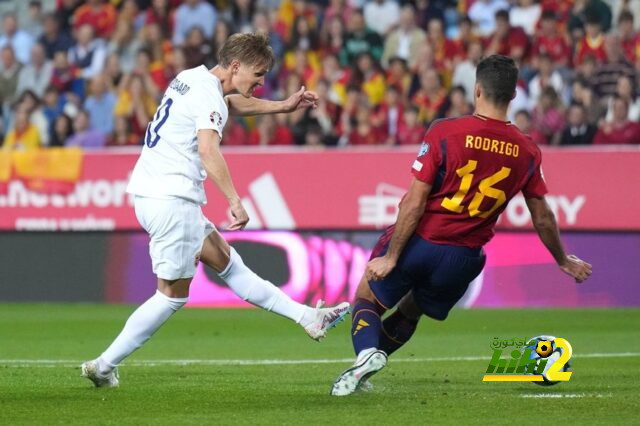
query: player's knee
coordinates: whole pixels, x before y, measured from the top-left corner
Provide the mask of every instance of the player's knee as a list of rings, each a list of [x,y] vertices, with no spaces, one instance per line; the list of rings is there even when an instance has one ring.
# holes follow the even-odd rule
[[[166,294],[160,291],[156,292],[159,296],[164,298],[174,312],[180,309],[186,304],[188,300],[188,296],[185,295],[184,297],[172,296]]]

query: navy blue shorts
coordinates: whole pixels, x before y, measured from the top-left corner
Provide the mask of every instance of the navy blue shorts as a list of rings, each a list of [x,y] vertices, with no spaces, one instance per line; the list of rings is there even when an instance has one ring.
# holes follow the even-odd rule
[[[472,248],[432,243],[414,234],[408,242],[402,253],[394,270],[383,280],[368,282],[379,303],[388,309],[396,305],[409,291],[413,290],[415,300],[422,312],[429,317],[439,320],[444,320],[451,309],[464,294],[470,284],[482,271],[486,258],[482,248]],[[373,250],[371,258],[379,257],[386,253],[394,229],[393,225],[381,236]]]

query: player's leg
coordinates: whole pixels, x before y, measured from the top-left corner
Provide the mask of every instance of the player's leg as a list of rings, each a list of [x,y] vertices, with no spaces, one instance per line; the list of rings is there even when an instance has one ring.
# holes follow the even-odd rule
[[[217,231],[213,230],[204,240],[201,255],[201,261],[214,269],[236,294],[244,300],[255,305],[288,318],[300,324],[313,339],[318,340],[324,336],[327,330],[333,327],[349,313],[349,304],[345,302],[331,308],[321,308],[321,304],[315,309],[299,303],[293,300],[280,289],[268,281],[260,277],[244,264],[243,260],[233,247],[231,247]]]
[[[117,372],[116,368],[123,360],[147,341],[167,320],[171,315],[182,307],[187,301],[189,286],[195,271],[195,262],[200,249],[206,223],[201,221],[201,212],[199,206],[184,200],[174,199],[170,200],[135,197],[135,211],[139,221],[150,236],[150,253],[154,273],[157,275],[157,292],[131,314],[122,330],[110,346],[95,360],[82,364],[82,374],[91,380],[98,386],[112,387],[118,385]]]
[[[353,347],[356,354],[356,360],[353,365],[338,376],[331,389],[331,394],[335,396],[349,395],[362,386],[370,376],[381,370],[386,365],[387,355],[381,348],[382,321],[381,316],[388,308],[396,305],[411,288],[411,283],[403,273],[400,260],[397,267],[383,280],[370,282],[363,276],[356,292],[356,298],[353,309],[351,334]],[[392,227],[385,232],[372,252],[372,258],[383,255],[386,251],[393,229]]]
[[[158,279],[158,288],[155,294],[135,310],[127,320],[123,329],[112,343],[97,359],[97,372],[99,376],[108,377],[122,361],[140,347],[177,311],[187,302],[191,278],[172,280]]]
[[[408,292],[398,304],[395,311],[386,317],[382,322],[382,332],[380,336],[379,348],[384,351],[387,355],[391,355],[410,340],[416,330],[420,317],[423,315],[414,298],[413,292]]]

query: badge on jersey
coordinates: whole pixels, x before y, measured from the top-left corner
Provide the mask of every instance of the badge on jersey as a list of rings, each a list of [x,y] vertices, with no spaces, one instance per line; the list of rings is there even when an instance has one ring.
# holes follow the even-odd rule
[[[420,149],[418,156],[418,158],[419,158],[425,155],[429,152],[430,147],[429,143],[425,142],[423,142]]]
[[[211,122],[219,127],[222,125],[222,118],[221,114],[215,111],[214,111],[212,112],[211,112],[209,117]]]

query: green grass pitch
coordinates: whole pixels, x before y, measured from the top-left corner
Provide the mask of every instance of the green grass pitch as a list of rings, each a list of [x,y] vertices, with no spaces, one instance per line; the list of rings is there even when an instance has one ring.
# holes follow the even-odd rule
[[[189,309],[181,311],[120,369],[121,387],[117,389],[98,389],[80,377],[79,362],[97,356],[118,332],[133,307],[98,305],[4,305],[0,305],[0,424],[116,424],[120,425],[161,424],[397,424],[582,424],[633,424],[639,420],[638,392],[640,388],[640,310],[455,310],[445,323],[424,319],[411,343],[392,356],[386,368],[373,378],[374,391],[341,398],[328,396],[331,383],[353,357],[347,324],[341,324],[321,343],[312,342],[299,327],[282,318],[257,310],[225,310]],[[496,337],[529,337],[539,334],[551,334],[565,338],[573,345],[572,380],[545,389],[530,383],[481,382],[491,354],[489,343]]]

